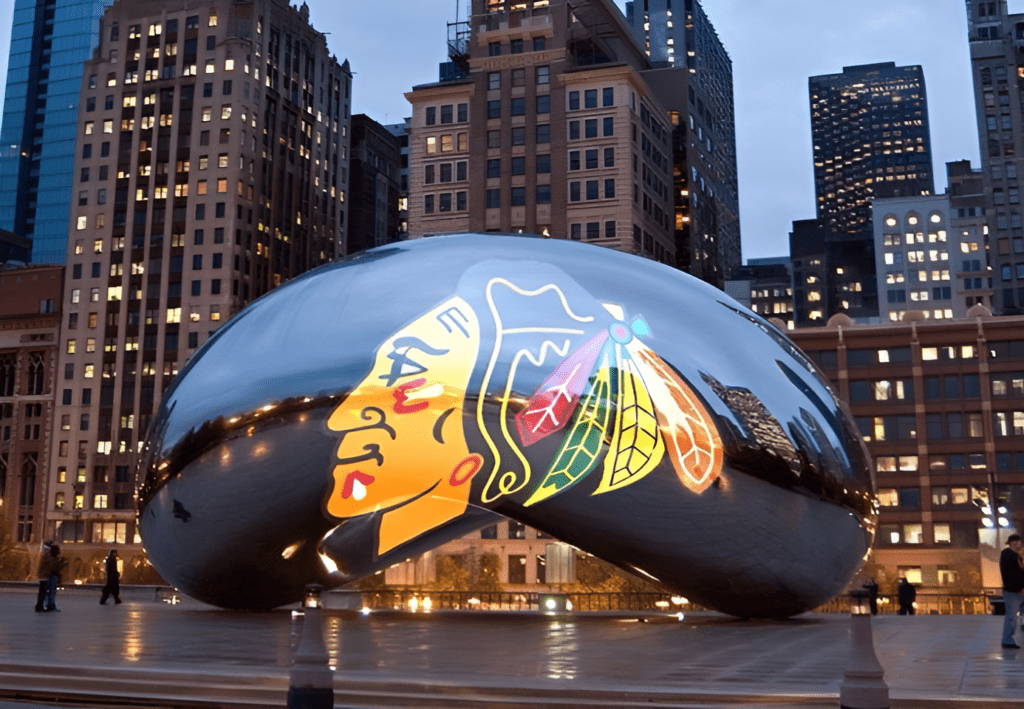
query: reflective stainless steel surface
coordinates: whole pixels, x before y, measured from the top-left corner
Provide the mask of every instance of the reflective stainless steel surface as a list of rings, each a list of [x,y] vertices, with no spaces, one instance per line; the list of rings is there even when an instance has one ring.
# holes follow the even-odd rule
[[[237,314],[192,358],[165,396],[147,440],[139,522],[150,559],[164,577],[197,599],[232,608],[267,608],[296,600],[310,581],[335,586],[372,573],[506,515],[681,593],[696,602],[740,616],[788,616],[811,608],[841,591],[870,547],[875,521],[873,483],[867,455],[849,416],[818,371],[783,334],[712,287],[669,267],[606,249],[567,241],[462,234],[405,242],[316,270],[277,289]]]

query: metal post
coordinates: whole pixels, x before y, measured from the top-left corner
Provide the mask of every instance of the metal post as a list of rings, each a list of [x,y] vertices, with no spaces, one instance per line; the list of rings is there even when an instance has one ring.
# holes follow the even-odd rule
[[[287,698],[287,709],[333,709],[334,704],[333,681],[333,672],[329,665],[329,658],[325,643],[320,595],[323,587],[315,583],[307,586],[303,607],[304,612],[301,638],[295,653],[289,677],[289,686]]]
[[[851,603],[851,652],[849,661],[840,686],[840,709],[889,709],[890,705],[887,685],[884,681],[884,671],[876,656],[873,639],[868,591],[861,589],[856,589],[850,593]]]

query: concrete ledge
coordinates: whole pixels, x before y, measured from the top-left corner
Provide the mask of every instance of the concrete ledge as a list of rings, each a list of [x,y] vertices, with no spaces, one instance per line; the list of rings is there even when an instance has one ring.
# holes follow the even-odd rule
[[[688,691],[593,685],[581,686],[582,682],[550,683],[530,682],[518,687],[492,681],[464,681],[430,682],[408,678],[383,678],[357,673],[335,673],[335,706],[354,707],[414,707],[426,709],[463,709],[512,706],[527,709],[564,709],[568,707],[618,707],[625,709],[644,707],[830,707],[838,706],[838,692],[816,693],[715,691],[705,688]],[[113,669],[105,667],[74,667],[0,663],[0,699],[36,702],[58,702],[84,706],[115,706],[172,709],[224,709],[285,707],[288,688],[287,671],[277,668],[268,672],[194,672],[148,668]],[[891,697],[891,709],[1013,709],[1024,708],[1024,697],[1013,699],[926,697],[919,693],[912,697]]]

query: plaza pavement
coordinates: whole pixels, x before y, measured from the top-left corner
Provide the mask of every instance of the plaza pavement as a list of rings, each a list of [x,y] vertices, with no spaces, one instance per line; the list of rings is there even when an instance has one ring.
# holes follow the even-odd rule
[[[849,616],[809,614],[790,621],[740,621],[711,613],[690,614],[682,621],[664,615],[572,616],[558,618],[512,613],[446,613],[420,614],[381,612],[366,617],[345,613],[327,613],[327,644],[334,671],[336,707],[625,707],[838,707],[839,688],[849,651]],[[32,707],[285,707],[291,657],[302,627],[287,609],[264,613],[221,611],[186,599],[174,605],[157,601],[153,591],[125,590],[123,605],[98,606],[98,590],[70,589],[58,594],[59,613],[33,613],[34,595],[27,589],[0,589],[0,709]],[[1024,650],[1006,651],[1000,647],[1001,616],[878,616],[873,622],[875,643],[894,708],[1024,709]]]

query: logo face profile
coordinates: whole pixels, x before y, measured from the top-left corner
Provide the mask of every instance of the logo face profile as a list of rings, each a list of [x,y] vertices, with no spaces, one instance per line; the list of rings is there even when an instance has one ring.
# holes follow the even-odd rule
[[[469,506],[489,507],[509,501],[524,507],[540,506],[592,475],[601,475],[591,495],[614,493],[640,481],[661,466],[692,494],[701,494],[718,478],[722,468],[723,446],[712,416],[683,378],[644,342],[652,336],[641,314],[628,317],[622,305],[597,301],[560,270],[549,266],[534,273],[464,278],[456,294],[402,327],[379,346],[368,373],[331,413],[327,425],[337,442],[324,510],[330,518],[340,520],[380,512],[376,552],[379,556],[464,514]]]

